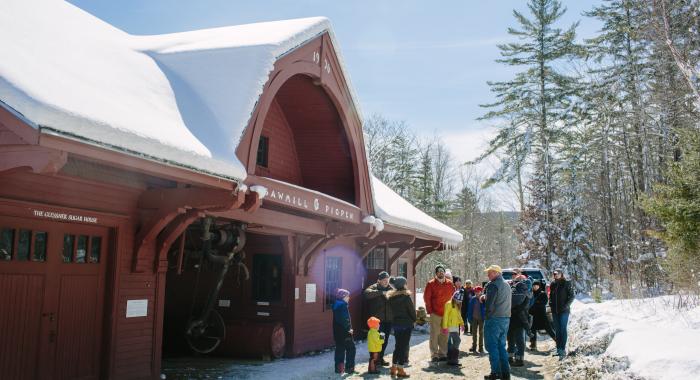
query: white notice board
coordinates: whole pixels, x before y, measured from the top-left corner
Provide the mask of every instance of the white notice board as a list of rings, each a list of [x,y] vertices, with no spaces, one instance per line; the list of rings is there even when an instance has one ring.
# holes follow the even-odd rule
[[[312,303],[316,302],[316,284],[314,283],[308,283],[310,284],[306,284],[306,298],[305,302],[308,303]]]
[[[148,299],[140,299],[138,300],[127,300],[126,316],[127,318],[136,317],[143,317],[147,316],[148,310]]]

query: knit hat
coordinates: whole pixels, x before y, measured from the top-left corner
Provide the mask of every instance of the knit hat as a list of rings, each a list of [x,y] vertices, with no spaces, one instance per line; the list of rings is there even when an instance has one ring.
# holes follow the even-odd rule
[[[480,286],[476,286],[474,289],[475,292],[482,292],[483,290],[484,289]]]
[[[435,267],[435,272],[436,274],[439,270],[443,270],[441,271],[445,272],[445,267],[442,265],[440,264]]]
[[[336,298],[338,299],[342,299],[350,295],[350,293],[348,290],[344,289],[338,289],[336,293]]]
[[[378,274],[378,280],[382,280],[390,277],[389,273],[385,271],[383,271]]]
[[[400,276],[396,277],[394,277],[394,281],[393,283],[394,287],[398,290],[404,289],[406,285],[407,281],[408,280],[404,277]]]
[[[381,320],[375,317],[371,317],[367,320],[367,324],[370,329],[375,328],[373,329],[378,329],[380,325]]]
[[[458,302],[462,302],[463,298],[463,296],[462,292],[458,291],[455,291],[453,294],[452,299]]]
[[[463,282],[465,283],[463,284],[467,285],[471,285],[473,284],[471,280],[467,280]]]

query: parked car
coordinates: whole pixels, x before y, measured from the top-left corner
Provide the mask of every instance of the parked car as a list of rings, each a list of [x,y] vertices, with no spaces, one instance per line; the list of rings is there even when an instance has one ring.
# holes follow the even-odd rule
[[[523,274],[533,281],[539,281],[540,283],[544,283],[547,294],[549,297],[550,286],[549,275],[545,269],[537,268],[520,268]],[[503,278],[510,283],[513,277],[515,272],[515,268],[507,268],[502,271]]]

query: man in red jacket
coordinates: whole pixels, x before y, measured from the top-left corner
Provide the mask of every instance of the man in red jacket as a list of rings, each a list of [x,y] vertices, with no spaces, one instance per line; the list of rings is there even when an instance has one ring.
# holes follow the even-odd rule
[[[433,362],[443,361],[447,361],[447,335],[441,334],[441,330],[442,318],[444,314],[444,304],[451,299],[454,292],[454,287],[452,282],[445,277],[445,267],[439,264],[435,269],[435,277],[428,282],[424,291],[424,300],[427,313],[430,314],[430,340],[429,345]]]

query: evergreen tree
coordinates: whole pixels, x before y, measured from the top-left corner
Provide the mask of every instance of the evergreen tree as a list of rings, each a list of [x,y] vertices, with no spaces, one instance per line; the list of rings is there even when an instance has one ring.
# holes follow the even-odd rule
[[[433,162],[431,149],[433,145],[429,144],[421,149],[419,169],[417,176],[417,182],[415,198],[418,207],[427,213],[431,213],[433,209],[434,194],[433,189],[434,185],[433,170]]]
[[[545,266],[549,264],[548,256],[555,251],[554,241],[558,235],[555,230],[555,195],[554,186],[557,151],[566,131],[577,91],[577,79],[562,72],[555,67],[557,62],[575,57],[579,50],[574,42],[577,23],[564,30],[554,26],[566,11],[558,0],[530,0],[528,4],[532,20],[517,11],[513,12],[520,28],[509,28],[508,33],[519,38],[520,42],[499,45],[502,58],[498,62],[525,69],[517,74],[513,80],[504,82],[488,82],[497,98],[497,102],[483,106],[493,109],[481,118],[506,120],[510,123],[501,127],[497,136],[491,141],[488,149],[480,160],[502,149],[505,154],[500,167],[492,181],[510,180],[516,177],[526,161],[533,158],[537,161],[537,169],[541,177],[537,179],[536,210],[529,210],[536,213],[545,237],[538,240],[546,242]]]

